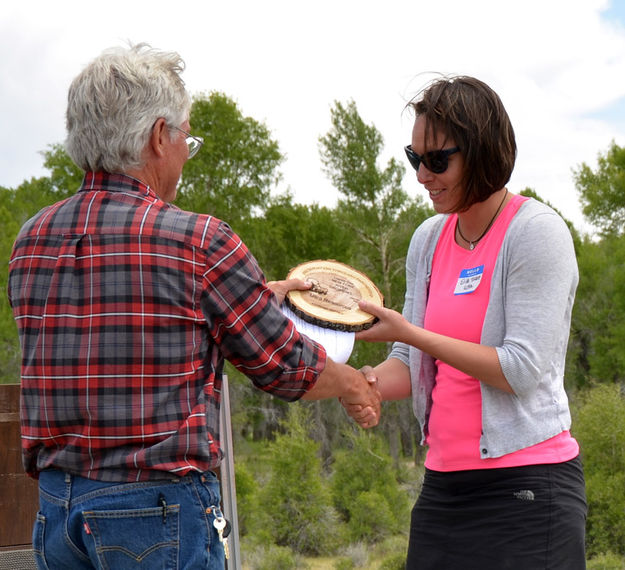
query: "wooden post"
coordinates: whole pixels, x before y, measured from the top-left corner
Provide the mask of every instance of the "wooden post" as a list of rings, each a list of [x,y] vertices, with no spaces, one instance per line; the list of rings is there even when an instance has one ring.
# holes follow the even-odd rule
[[[0,568],[35,568],[32,552],[32,529],[38,507],[38,484],[34,479],[27,477],[22,466],[21,452],[19,410],[20,406],[20,384],[2,384],[0,388]],[[17,556],[22,560],[31,562],[32,566],[16,566]]]

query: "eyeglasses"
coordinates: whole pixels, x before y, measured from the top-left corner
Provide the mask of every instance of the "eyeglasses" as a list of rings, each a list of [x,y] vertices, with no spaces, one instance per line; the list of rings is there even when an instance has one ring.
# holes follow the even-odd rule
[[[194,157],[200,149],[204,143],[204,139],[198,136],[194,136],[189,133],[178,127],[173,127],[177,130],[181,132],[187,136],[185,141],[188,146],[188,158],[190,159]]]
[[[457,146],[452,148],[440,150],[429,151],[420,156],[412,150],[411,145],[407,145],[404,149],[411,166],[417,171],[417,173],[422,162],[430,172],[437,174],[445,172],[448,167],[448,160],[449,156],[461,150]]]

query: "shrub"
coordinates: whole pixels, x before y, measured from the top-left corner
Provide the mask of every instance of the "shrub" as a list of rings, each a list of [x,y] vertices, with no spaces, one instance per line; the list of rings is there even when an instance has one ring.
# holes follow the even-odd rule
[[[409,530],[407,527],[404,534],[391,536],[376,545],[376,552],[382,556],[400,554],[405,559],[407,554],[408,546],[408,538],[407,534]]]
[[[404,570],[406,563],[406,553],[397,553],[388,555],[384,558],[379,567],[379,570]]]
[[[587,527],[587,552],[591,556],[604,552],[611,552],[625,556],[625,399],[620,387],[615,384],[601,384],[592,387],[585,393],[577,410],[574,425],[574,434],[580,443],[585,472],[587,497],[589,509]]]
[[[258,501],[258,485],[254,476],[250,471],[247,465],[241,461],[236,464],[235,474],[238,522],[240,536],[244,536],[254,531],[255,513],[259,510]]]
[[[343,557],[337,560],[334,565],[334,570],[352,570],[355,568],[355,564],[351,558]]]
[[[369,561],[369,550],[370,550],[366,544],[362,542],[359,542],[350,544],[342,551],[342,555],[351,561],[352,568],[362,568],[368,565]]]
[[[613,553],[608,552],[591,559],[587,563],[587,570],[621,570],[625,569],[625,558]]]
[[[393,533],[397,524],[396,516],[391,512],[390,507],[385,498],[376,491],[366,491],[354,497],[354,503],[350,507],[350,514],[349,529],[351,538],[355,540],[366,540],[370,542],[383,538]]]
[[[288,547],[282,547],[273,545],[254,548],[246,558],[246,563],[250,570],[304,570],[309,566]]]
[[[332,492],[334,504],[346,521],[351,537],[359,539],[374,539],[394,534],[409,527],[409,503],[406,494],[400,489],[391,458],[381,437],[373,433],[360,430],[348,433],[349,449],[339,450],[335,453],[334,471],[332,475]]]
[[[322,478],[321,462],[318,456],[319,446],[307,436],[307,427],[310,423],[309,412],[304,406],[295,405],[290,407],[287,419],[282,423],[285,433],[277,435],[275,441],[269,445],[271,474],[266,486],[259,491],[260,516],[268,539],[280,546],[288,546],[298,553],[309,555],[318,555],[334,552],[340,540],[340,527],[338,514],[333,507],[330,493]]]

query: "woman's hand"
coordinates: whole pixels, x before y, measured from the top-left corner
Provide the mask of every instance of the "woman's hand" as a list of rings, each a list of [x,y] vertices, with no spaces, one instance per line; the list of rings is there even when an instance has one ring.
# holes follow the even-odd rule
[[[372,342],[401,342],[412,346],[480,381],[509,393],[513,391],[504,374],[500,363],[496,348],[443,335],[409,323],[399,312],[379,307],[364,301],[360,301],[359,308],[375,316],[380,320],[369,329],[356,333],[356,339]],[[392,395],[388,397],[386,388],[381,387],[383,399],[393,399]],[[388,393],[398,394],[402,393],[401,389],[394,389]],[[379,377],[379,371],[375,370]]]
[[[355,340],[362,340],[370,342],[387,342],[404,341],[409,330],[412,325],[399,313],[393,310],[377,306],[366,301],[359,301],[359,307],[360,309],[378,318],[378,321],[370,328],[356,333]]]
[[[292,290],[306,290],[311,289],[312,283],[299,279],[286,279],[288,280],[270,281],[267,284],[268,288],[272,290],[280,305],[282,304],[287,293]]]

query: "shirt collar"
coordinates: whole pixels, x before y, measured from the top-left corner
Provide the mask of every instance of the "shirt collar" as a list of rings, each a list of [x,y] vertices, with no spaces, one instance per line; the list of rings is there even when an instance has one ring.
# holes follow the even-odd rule
[[[119,192],[132,192],[142,196],[159,199],[157,195],[152,188],[141,181],[128,175],[121,173],[110,173],[103,171],[89,171],[85,173],[82,185],[79,191],[96,191]]]

